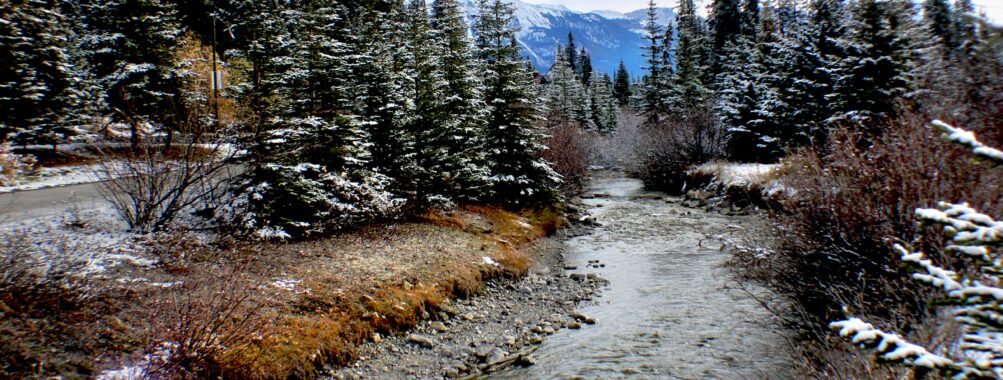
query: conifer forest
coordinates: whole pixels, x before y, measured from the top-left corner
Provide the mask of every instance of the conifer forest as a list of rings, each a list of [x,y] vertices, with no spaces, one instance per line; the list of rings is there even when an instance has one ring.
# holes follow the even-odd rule
[[[1003,7],[992,0],[669,0],[591,2],[526,0],[0,0],[0,379],[340,379],[542,378],[1003,379]]]

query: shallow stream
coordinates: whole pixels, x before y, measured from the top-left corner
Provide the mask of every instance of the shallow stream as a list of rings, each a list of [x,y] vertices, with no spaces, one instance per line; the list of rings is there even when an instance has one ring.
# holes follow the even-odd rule
[[[578,272],[595,273],[611,281],[597,302],[582,305],[579,310],[597,320],[598,324],[578,330],[563,330],[547,338],[535,355],[539,363],[527,368],[511,368],[488,377],[496,379],[607,378],[707,379],[779,379],[791,377],[785,342],[770,322],[770,314],[746,291],[735,289],[733,277],[723,265],[730,256],[721,250],[721,237],[743,229],[755,219],[749,216],[728,216],[682,207],[677,199],[661,193],[644,191],[640,181],[612,175],[598,176],[589,191],[596,196],[585,201],[591,213],[601,225],[588,234],[568,240],[567,260]],[[755,294],[763,289],[751,289]]]

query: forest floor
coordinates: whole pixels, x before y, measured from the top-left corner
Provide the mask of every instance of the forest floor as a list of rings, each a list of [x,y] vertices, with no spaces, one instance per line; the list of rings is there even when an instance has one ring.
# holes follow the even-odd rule
[[[449,212],[433,212],[411,221],[377,224],[312,241],[293,243],[256,243],[191,233],[129,235],[108,208],[66,212],[62,215],[1,224],[5,259],[15,259],[19,253],[46,268],[33,292],[46,294],[34,300],[17,297],[26,291],[6,283],[0,291],[0,377],[18,377],[36,374],[78,378],[120,379],[191,370],[244,378],[314,377],[324,365],[344,365],[370,354],[365,343],[387,339],[409,339],[412,345],[426,345],[425,334],[432,344],[442,338],[424,323],[410,335],[402,333],[428,320],[436,320],[449,329],[454,320],[475,320],[493,317],[493,310],[470,311],[465,305],[483,302],[504,287],[512,294],[549,286],[539,301],[552,304],[548,310],[513,300],[507,306],[530,310],[571,311],[572,299],[589,298],[598,279],[570,279],[559,270],[560,243],[552,237],[564,222],[562,216],[553,210],[510,212],[487,206],[468,206]],[[512,337],[524,343],[538,339],[529,335]],[[575,296],[552,295],[561,288]],[[568,298],[554,304],[549,298]],[[455,374],[476,370],[471,366]],[[446,375],[446,367],[436,369]]]

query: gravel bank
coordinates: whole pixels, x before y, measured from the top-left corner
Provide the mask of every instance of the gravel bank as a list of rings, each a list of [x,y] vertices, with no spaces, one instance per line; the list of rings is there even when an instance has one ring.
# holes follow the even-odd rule
[[[329,379],[358,379],[365,378],[398,379],[419,378],[423,379],[472,377],[497,370],[509,365],[530,365],[534,363],[533,350],[548,336],[562,329],[580,329],[595,322],[591,317],[575,312],[575,306],[583,302],[593,302],[608,282],[596,275],[566,274],[562,242],[576,229],[571,229],[551,238],[538,241],[533,248],[535,265],[527,276],[519,280],[494,280],[487,285],[483,294],[467,299],[454,300],[444,306],[441,311],[409,332],[394,336],[374,336],[372,340],[358,348],[360,359],[351,365],[338,369],[329,369],[325,376]]]

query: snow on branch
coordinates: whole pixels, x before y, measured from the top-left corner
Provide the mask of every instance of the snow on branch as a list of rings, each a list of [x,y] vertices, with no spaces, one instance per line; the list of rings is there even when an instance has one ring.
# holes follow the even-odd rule
[[[1003,378],[1003,288],[998,287],[1003,281],[1003,258],[998,250],[1003,247],[1003,223],[971,207],[966,203],[955,204],[940,202],[937,209],[920,208],[915,211],[916,217],[921,223],[942,225],[946,236],[951,238],[944,252],[957,255],[974,264],[973,270],[965,271],[966,275],[938,266],[921,251],[913,252],[899,244],[893,247],[903,261],[917,270],[912,276],[914,280],[942,290],[946,296],[943,301],[954,307],[953,316],[963,330],[957,346],[959,358],[950,358],[933,353],[921,346],[908,342],[898,335],[884,332],[857,318],[850,318],[829,324],[842,336],[851,338],[853,343],[865,348],[873,349],[879,361],[929,369],[954,378]],[[932,125],[945,132],[945,139],[972,148],[974,155],[1003,164],[1003,152],[986,146],[978,141],[974,134],[963,129],[953,127],[935,120]]]

